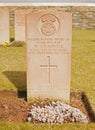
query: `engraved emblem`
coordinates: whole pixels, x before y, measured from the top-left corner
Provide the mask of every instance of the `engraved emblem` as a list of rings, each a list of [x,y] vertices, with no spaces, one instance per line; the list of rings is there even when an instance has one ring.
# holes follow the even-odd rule
[[[47,36],[51,36],[51,35],[55,34],[59,27],[59,23],[58,18],[54,15],[50,14],[46,14],[40,17],[40,21],[41,25],[40,30],[43,34]]]

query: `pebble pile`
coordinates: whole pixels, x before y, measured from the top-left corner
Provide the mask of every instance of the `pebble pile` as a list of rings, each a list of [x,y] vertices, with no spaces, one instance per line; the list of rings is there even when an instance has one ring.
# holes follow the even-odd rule
[[[38,122],[45,123],[61,123],[59,124],[70,122],[75,122],[88,123],[88,121],[86,115],[85,115],[78,109],[70,106],[59,101],[55,102],[54,101],[52,102],[48,105],[43,106],[45,107],[36,106],[32,106],[31,111],[29,113],[27,120],[31,122],[32,121],[34,120]]]

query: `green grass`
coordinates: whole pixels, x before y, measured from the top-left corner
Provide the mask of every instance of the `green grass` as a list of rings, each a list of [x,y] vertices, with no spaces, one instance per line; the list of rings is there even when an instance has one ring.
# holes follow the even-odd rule
[[[20,123],[7,123],[3,122],[1,123],[0,124],[0,130],[95,130],[95,124],[87,124],[89,125],[85,124],[76,124],[78,123],[74,124],[69,124],[57,125],[59,124],[55,125],[41,124],[37,124],[23,123],[24,124]]]
[[[84,91],[88,98],[95,112],[95,30],[73,30],[73,36],[72,53],[72,73],[71,78],[72,76],[71,83],[71,90],[75,91],[78,90]]]
[[[72,54],[72,64],[71,83],[71,91],[83,91],[86,95],[88,98],[92,108],[95,112],[95,30],[73,30],[73,35]],[[23,47],[14,47],[0,48],[0,90],[12,90],[17,91],[17,89],[25,89],[26,87],[26,82],[25,77],[26,73],[26,67],[25,46]],[[0,130],[44,130],[81,130],[79,129],[88,130],[95,130],[95,124],[87,124],[89,125],[81,124],[75,124],[55,125],[42,125],[34,124],[36,125],[27,124],[23,124],[9,123],[4,122],[0,124]]]
[[[25,57],[26,53],[25,54],[26,49],[25,51],[25,46],[23,47],[10,47],[0,48],[0,90],[14,90],[16,91],[18,89],[25,89],[26,87],[26,81],[25,83],[26,79],[25,80],[26,76],[25,78],[26,75],[25,74],[26,68],[26,61]]]
[[[13,41],[14,39],[15,32],[14,31],[14,27],[12,26],[10,26],[10,37],[11,35],[10,41]]]

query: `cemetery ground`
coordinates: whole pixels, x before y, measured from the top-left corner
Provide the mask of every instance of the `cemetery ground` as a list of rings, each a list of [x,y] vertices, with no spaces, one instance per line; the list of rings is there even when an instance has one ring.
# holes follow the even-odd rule
[[[95,30],[77,30],[73,29],[73,34],[72,55],[72,62],[71,83],[71,100],[70,104],[75,107],[79,108],[81,111],[87,115],[91,123],[88,124],[72,123],[60,125],[56,124],[51,125],[47,124],[31,123],[25,123],[26,121],[26,117],[28,113],[30,107],[33,102],[35,102],[34,99],[31,104],[30,102],[29,105],[26,101],[26,49],[25,45],[22,47],[0,47],[0,130],[31,130],[62,130],[81,130],[79,129],[88,130],[94,130],[95,128],[95,76]],[[49,100],[45,100],[40,103],[42,106],[47,101]],[[40,101],[39,99],[38,101],[36,101],[36,104],[39,104]]]

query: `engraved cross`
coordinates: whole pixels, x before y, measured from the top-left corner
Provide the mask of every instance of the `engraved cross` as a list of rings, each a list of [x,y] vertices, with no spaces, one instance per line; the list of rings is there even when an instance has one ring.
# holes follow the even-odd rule
[[[47,56],[48,60],[48,64],[44,65],[40,65],[40,67],[45,68],[49,69],[48,70],[48,82],[50,85],[51,79],[51,68],[57,68],[57,65],[52,65],[51,63],[50,56]]]

